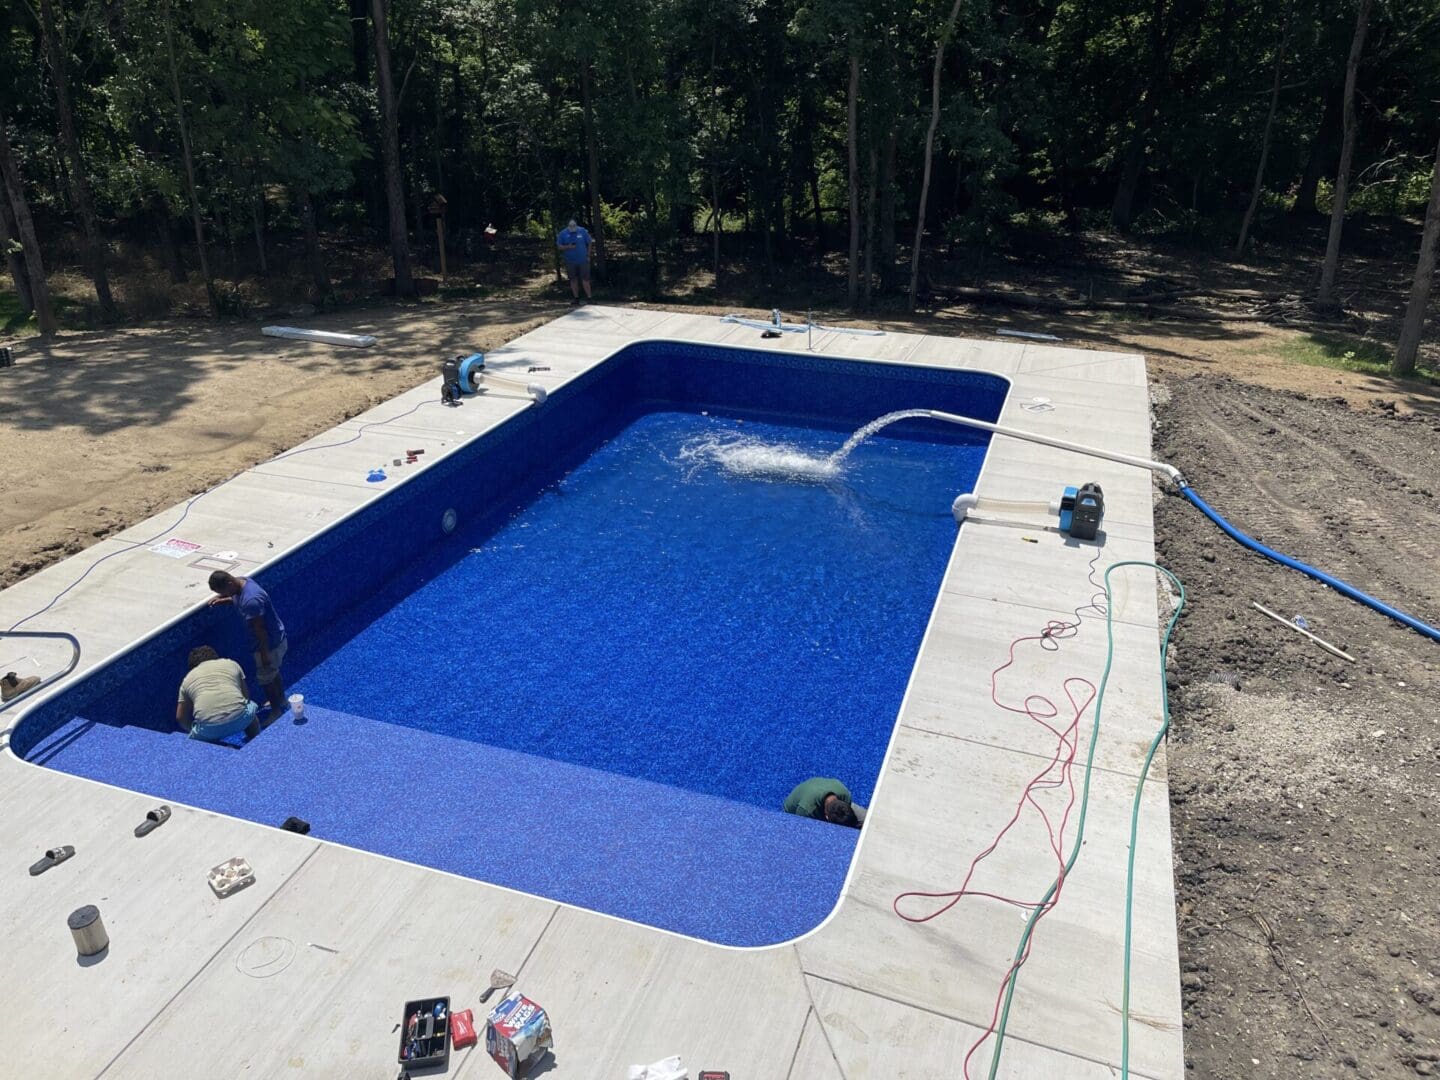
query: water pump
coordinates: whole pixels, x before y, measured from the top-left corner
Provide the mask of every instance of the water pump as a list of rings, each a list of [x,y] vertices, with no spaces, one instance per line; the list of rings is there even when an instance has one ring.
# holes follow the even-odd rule
[[[1059,530],[1077,540],[1095,540],[1103,519],[1104,506],[1103,493],[1099,483],[1089,482],[1077,487],[1067,487],[1062,496],[1059,508]]]
[[[442,362],[442,377],[441,398],[443,405],[458,405],[462,392],[459,371],[459,358],[448,358]]]
[[[464,395],[478,394],[485,379],[498,383],[524,388],[537,404],[543,404],[548,396],[545,388],[537,383],[527,383],[507,376],[487,373],[484,353],[476,352],[466,355],[459,355],[445,359],[442,363],[442,402],[448,405],[458,405]],[[550,370],[547,368],[532,368],[531,370]]]

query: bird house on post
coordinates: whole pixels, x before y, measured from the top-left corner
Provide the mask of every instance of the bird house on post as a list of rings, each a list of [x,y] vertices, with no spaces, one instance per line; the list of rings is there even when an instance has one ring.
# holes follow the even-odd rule
[[[448,277],[446,252],[444,223],[447,206],[447,201],[442,194],[436,193],[432,198],[428,208],[428,213],[434,217],[436,229],[442,279]]]

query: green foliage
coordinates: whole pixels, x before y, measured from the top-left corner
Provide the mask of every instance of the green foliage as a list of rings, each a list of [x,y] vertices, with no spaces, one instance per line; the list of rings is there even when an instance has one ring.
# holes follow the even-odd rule
[[[23,311],[18,297],[14,292],[0,291],[0,337],[16,336],[17,337],[33,335],[36,331],[33,318],[30,314]]]
[[[849,224],[850,151],[847,113],[851,56],[860,62],[855,153],[861,199],[866,243],[873,232],[880,264],[915,225],[935,45],[951,4],[858,0],[389,0],[389,19],[409,228],[423,238],[429,223],[414,217],[435,191],[446,195],[452,229],[511,228],[549,236],[556,220],[600,206],[604,240],[652,252],[708,224],[714,205],[726,233],[748,230],[768,265],[799,256],[795,238],[814,236],[817,195],[833,248]],[[930,239],[990,248],[1018,230],[1105,227],[1123,166],[1138,161],[1134,229],[1189,241],[1226,244],[1249,197],[1277,58],[1282,81],[1257,229],[1290,204],[1311,157],[1321,177],[1334,176],[1335,132],[1321,122],[1341,80],[1354,10],[1315,0],[964,0],[946,47],[927,226]],[[178,118],[187,117],[204,226],[218,246],[250,242],[255,231],[299,229],[298,198],[307,193],[327,224],[384,231],[372,37],[347,0],[54,0],[74,86],[76,116],[102,220],[133,235],[190,213]],[[1377,7],[1364,73],[1352,206],[1367,213],[1413,213],[1425,203],[1440,91],[1440,13],[1435,0],[1391,0]],[[33,206],[46,230],[66,229],[73,220],[38,29],[27,3],[0,7],[0,90]],[[181,97],[177,107],[169,63],[172,48]]]
[[[1293,362],[1326,367],[1390,378],[1390,365],[1393,358],[1393,349],[1372,339],[1337,333],[1314,333],[1297,334],[1278,348],[1280,355]],[[1417,370],[1415,378],[1434,385],[1440,385],[1440,373]]]

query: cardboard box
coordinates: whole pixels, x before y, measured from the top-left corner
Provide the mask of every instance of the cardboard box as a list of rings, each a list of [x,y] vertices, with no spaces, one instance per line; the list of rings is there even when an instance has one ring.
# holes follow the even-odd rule
[[[488,1016],[486,1026],[486,1051],[507,1073],[512,1079],[520,1077],[552,1047],[553,1039],[547,1014],[538,1004],[518,993],[512,991]]]

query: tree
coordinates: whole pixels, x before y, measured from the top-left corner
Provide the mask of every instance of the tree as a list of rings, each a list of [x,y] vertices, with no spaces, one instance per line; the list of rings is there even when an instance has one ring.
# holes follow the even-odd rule
[[[849,217],[849,245],[847,291],[847,302],[852,309],[856,307],[858,300],[860,242],[861,234],[859,166],[858,161],[858,103],[861,72],[861,59],[852,34],[849,55],[849,77],[847,97],[847,145],[848,165],[847,174]]]
[[[388,0],[371,0],[371,12],[376,63],[377,89],[381,113],[381,146],[384,165],[389,235],[397,296],[412,297],[416,294],[410,263],[399,146],[397,106],[391,70],[391,59],[387,21]]]
[[[14,222],[8,196],[8,186],[0,176],[0,250],[3,250],[22,313],[27,314],[34,312],[34,304],[24,260],[23,248],[18,239],[18,229]]]
[[[604,230],[601,196],[600,192],[599,153],[591,88],[592,82],[591,58],[588,52],[582,49],[579,59],[582,120],[587,168],[587,188],[589,195],[592,233],[594,244],[592,259],[597,273],[602,273],[604,268]]]
[[[53,336],[57,330],[39,245],[22,182],[9,140],[9,132],[4,112],[0,112],[0,183],[8,198],[23,250],[31,302],[41,337]]]
[[[922,160],[923,168],[912,253],[909,292],[909,307],[913,311],[917,303],[921,249],[924,233],[931,176],[936,131],[939,125],[941,104],[941,81],[946,44],[953,35],[963,0],[954,0],[951,10],[937,37],[931,87],[931,107]]]
[[[1287,8],[1284,24],[1276,50],[1272,89],[1261,141],[1261,150],[1249,203],[1243,219],[1235,250],[1238,256],[1243,253],[1261,196],[1276,114],[1280,96],[1283,65],[1290,34],[1294,3],[1292,0]]]
[[[1334,203],[1331,215],[1327,243],[1318,292],[1318,301],[1323,305],[1332,306],[1336,304],[1335,285],[1351,167],[1354,153],[1357,125],[1354,102],[1356,81],[1367,30],[1372,0],[1360,0],[1355,29],[1348,56],[1342,110],[1343,117],[1341,154],[1334,190]]]
[[[44,46],[51,72],[58,121],[62,143],[69,168],[69,177],[72,194],[82,222],[91,274],[101,314],[107,321],[114,320],[117,314],[108,279],[104,243],[99,233],[87,172],[87,164],[77,135],[66,67],[67,50],[63,48],[54,15],[52,0],[38,0]]]
[[[1169,66],[1169,36],[1166,29],[1167,0],[1153,0],[1148,23],[1148,46],[1147,51],[1149,75],[1138,100],[1132,119],[1121,172],[1111,209],[1111,223],[1117,229],[1128,229],[1133,219],[1135,198],[1145,169],[1148,141],[1159,110],[1159,99]]]
[[[181,145],[187,196],[190,207],[198,260],[208,299],[213,310],[218,311],[220,303],[209,261],[193,154],[177,57],[171,0],[162,0],[161,17],[170,92],[174,109],[176,126]]]
[[[1412,374],[1415,368],[1437,257],[1437,249],[1440,245],[1440,143],[1437,143],[1436,155],[1419,256],[1400,337],[1392,365],[1392,374],[1403,376]]]

